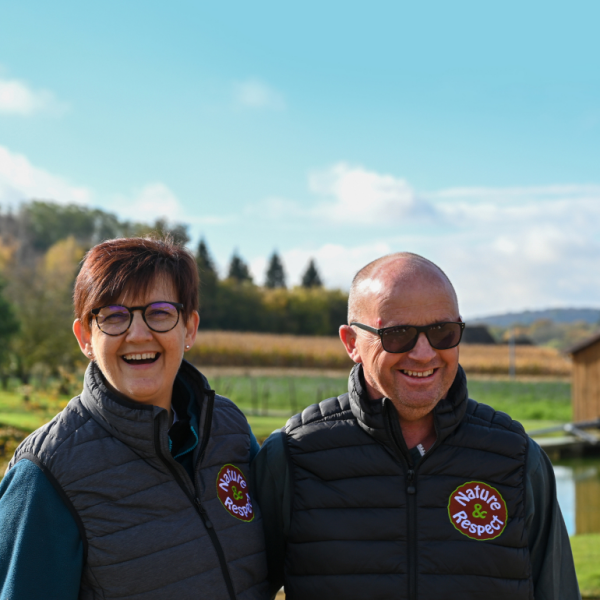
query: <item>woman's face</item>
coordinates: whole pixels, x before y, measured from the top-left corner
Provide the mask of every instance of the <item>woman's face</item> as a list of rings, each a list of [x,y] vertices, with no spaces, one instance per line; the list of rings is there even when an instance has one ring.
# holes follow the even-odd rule
[[[120,393],[138,402],[159,406],[169,410],[171,402],[172,387],[187,346],[192,347],[196,335],[199,321],[198,311],[194,311],[185,324],[182,315],[174,329],[163,333],[153,332],[144,322],[141,311],[134,311],[134,316],[130,328],[120,336],[109,336],[100,331],[94,318],[91,325],[91,332],[86,331],[76,319],[73,329],[82,351],[86,356],[95,360],[109,384]],[[125,293],[113,303],[127,306],[143,306],[158,301],[179,302],[173,283],[167,278],[159,278],[146,295],[137,297],[126,297]],[[131,359],[144,354],[156,357],[155,361],[144,364],[135,364]]]

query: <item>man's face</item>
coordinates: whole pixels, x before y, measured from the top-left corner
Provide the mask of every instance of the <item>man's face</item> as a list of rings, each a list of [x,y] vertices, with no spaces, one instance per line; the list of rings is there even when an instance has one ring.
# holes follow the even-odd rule
[[[370,396],[374,399],[385,396],[393,402],[401,418],[412,421],[420,418],[430,412],[447,393],[457,373],[459,353],[458,347],[447,350],[437,350],[431,347],[425,335],[421,333],[414,348],[408,352],[396,354],[385,352],[378,336],[357,328],[354,360],[363,364],[365,377]],[[376,328],[382,328],[400,325],[425,325],[447,321],[459,321],[458,307],[450,287],[436,276],[429,277],[424,273],[407,283],[393,286],[384,286],[384,293],[373,295],[369,300],[361,315],[361,322]]]

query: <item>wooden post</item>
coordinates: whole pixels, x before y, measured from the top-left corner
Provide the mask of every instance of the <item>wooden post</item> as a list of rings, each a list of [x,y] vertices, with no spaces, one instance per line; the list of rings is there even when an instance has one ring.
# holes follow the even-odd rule
[[[515,332],[514,327],[511,331],[509,339],[509,377],[514,380],[516,376],[516,361],[515,336]]]

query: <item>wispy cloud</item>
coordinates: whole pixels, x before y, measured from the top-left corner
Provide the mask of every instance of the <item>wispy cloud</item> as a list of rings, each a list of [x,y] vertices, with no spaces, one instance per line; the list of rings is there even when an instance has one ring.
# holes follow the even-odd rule
[[[74,184],[67,179],[35,166],[23,155],[11,152],[7,147],[0,146],[0,203],[6,205],[17,204],[24,200],[37,199],[51,200],[61,203],[67,203],[86,204],[90,202],[93,194],[89,188]]]
[[[184,213],[182,205],[172,190],[162,182],[152,182],[127,194],[123,193],[114,194],[109,200],[107,208],[115,212],[123,218],[150,223],[159,218],[165,218],[171,221],[179,221],[183,219]]]
[[[272,87],[261,81],[256,79],[249,79],[242,82],[238,82],[234,84],[234,98],[237,105],[244,108],[257,109],[270,109],[281,110],[285,108],[285,101],[283,95],[278,91]]]
[[[160,218],[165,218],[172,223],[176,222],[188,225],[194,234],[198,233],[199,228],[217,225],[223,225],[231,221],[233,217],[207,214],[201,215],[194,215],[186,211],[181,201],[173,190],[162,182],[152,182],[128,193],[116,193],[105,199],[102,207],[117,214],[122,218],[138,222],[153,223]]]
[[[449,274],[456,285],[464,314],[471,315],[539,307],[574,305],[600,305],[600,278],[595,276],[600,262],[600,185],[558,185],[502,188],[463,187],[420,193],[403,178],[339,162],[331,168],[308,175],[308,187],[312,194],[312,201],[303,203],[280,199],[265,201],[260,210],[270,203],[274,209],[268,214],[288,227],[307,228],[322,227],[328,231],[343,228],[349,241],[340,245],[329,244],[285,250],[282,254],[291,279],[297,282],[309,256],[316,257],[327,284],[347,288],[355,272],[371,260],[388,252],[405,250],[420,253],[435,261]],[[257,260],[254,268],[260,271],[265,266]]]
[[[340,223],[379,226],[398,223],[407,220],[429,216],[432,212],[432,208],[427,201],[417,197],[413,189],[406,180],[387,174],[382,174],[359,167],[353,167],[345,163],[339,163],[324,171],[314,172],[309,175],[309,189],[323,199],[309,211],[313,216]]]
[[[63,113],[66,109],[66,105],[58,101],[54,94],[47,90],[34,90],[27,84],[21,80],[13,79],[0,78],[0,114],[5,114],[23,116],[29,116],[38,113],[48,113],[56,115]]]
[[[129,192],[118,192],[102,195],[89,187],[76,184],[64,177],[50,172],[32,164],[26,156],[12,152],[7,148],[0,145],[0,207],[4,208],[17,206],[21,203],[34,199],[56,202],[62,204],[75,204],[99,206],[104,210],[117,214],[120,218],[150,223],[159,218],[165,218],[169,221],[189,224],[194,229],[211,225],[220,225],[228,222],[228,217],[216,216],[208,214],[200,216],[187,214],[176,194],[163,181],[151,182]]]

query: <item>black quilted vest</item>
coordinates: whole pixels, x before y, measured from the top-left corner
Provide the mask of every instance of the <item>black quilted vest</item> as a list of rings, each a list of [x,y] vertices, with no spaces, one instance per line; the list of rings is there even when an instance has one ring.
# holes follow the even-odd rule
[[[396,411],[389,400],[369,401],[363,388],[361,366],[357,365],[350,376],[349,393],[314,405],[292,418],[285,427],[285,445],[292,471],[293,499],[291,523],[286,549],[285,588],[290,600],[388,600],[392,599],[449,600],[471,599],[494,600],[524,600],[534,598],[525,521],[525,474],[527,438],[521,425],[506,415],[468,399],[465,375],[461,367],[447,397],[435,407],[436,443],[414,467],[403,439]],[[460,486],[471,481],[482,482],[498,490],[506,503],[508,519],[500,536],[486,541],[468,538],[452,524],[448,508],[450,495]]]
[[[248,477],[250,438],[247,420],[233,403],[210,390],[204,377],[192,366],[184,361],[178,375],[181,384],[189,387],[198,403],[199,423],[199,442],[194,452],[194,477],[192,481],[183,466],[172,458],[168,443],[168,412],[158,407],[139,404],[116,396],[108,390],[97,366],[92,362],[86,373],[83,392],[50,422],[25,439],[15,453],[10,466],[23,459],[30,459],[42,469],[70,509],[79,527],[84,546],[84,563],[79,600],[103,599],[136,600],[264,600],[268,597],[262,520],[255,502],[253,520],[241,520],[227,511],[218,496],[217,475],[230,463]]]

